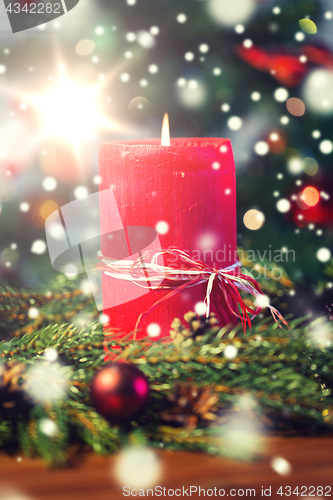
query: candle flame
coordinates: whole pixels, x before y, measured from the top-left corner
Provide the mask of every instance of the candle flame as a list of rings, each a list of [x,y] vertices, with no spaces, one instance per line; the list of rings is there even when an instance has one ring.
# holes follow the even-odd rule
[[[164,146],[170,146],[170,139],[169,122],[169,118],[167,113],[165,113],[163,120],[162,126],[161,141],[161,145]]]

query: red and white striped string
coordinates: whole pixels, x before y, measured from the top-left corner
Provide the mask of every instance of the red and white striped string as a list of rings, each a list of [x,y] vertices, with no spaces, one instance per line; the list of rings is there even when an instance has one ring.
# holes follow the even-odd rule
[[[172,290],[165,295],[139,316],[135,329],[135,335],[139,328],[142,318],[148,315],[162,302],[169,299],[183,290],[207,282],[206,295],[204,301],[206,305],[206,317],[210,314],[212,292],[214,283],[218,284],[219,290],[232,314],[240,319],[245,332],[247,326],[251,327],[251,319],[262,311],[258,304],[255,310],[251,309],[244,301],[239,290],[246,292],[256,298],[263,295],[258,284],[254,278],[241,273],[241,263],[236,261],[233,265],[220,269],[216,269],[202,262],[193,259],[180,249],[170,249],[156,252],[146,252],[136,260],[114,260],[104,257],[100,252],[99,257],[101,261],[97,266],[105,275],[113,278],[132,282],[138,286],[152,290]],[[267,304],[275,321],[280,320],[284,325],[288,325],[278,310],[269,304]],[[162,260],[163,262],[165,258],[176,258],[177,262],[182,263],[187,267],[173,267],[157,261]]]

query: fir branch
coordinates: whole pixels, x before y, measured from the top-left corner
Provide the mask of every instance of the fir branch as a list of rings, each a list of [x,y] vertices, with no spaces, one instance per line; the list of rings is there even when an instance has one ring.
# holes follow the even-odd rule
[[[112,453],[132,429],[140,429],[152,445],[175,449],[193,449],[233,456],[221,437],[241,398],[250,394],[260,410],[258,419],[267,428],[308,432],[333,428],[333,400],[331,390],[333,382],[333,361],[332,350],[333,324],[323,320],[305,324],[300,318],[290,321],[290,330],[280,330],[276,324],[266,319],[256,322],[248,335],[239,334],[238,326],[232,330],[211,328],[201,337],[185,340],[179,347],[167,338],[155,342],[150,339],[134,340],[127,335],[122,341],[119,335],[105,339],[102,327],[99,323],[87,324],[83,329],[71,324],[50,325],[44,328],[0,344],[0,355],[4,363],[13,360],[32,365],[45,359],[45,351],[50,348],[57,349],[60,362],[66,366],[69,374],[67,399],[48,406],[33,405],[23,415],[18,408],[9,419],[3,419],[0,429],[0,447],[5,450],[18,444],[29,456],[42,455],[49,464],[64,464],[70,447],[75,444],[84,445],[101,454]],[[112,348],[113,357],[137,365],[148,378],[151,390],[151,397],[144,414],[135,419],[130,426],[112,426],[91,408],[89,391],[90,383],[96,371],[105,365],[105,354],[103,347]],[[203,427],[190,432],[166,427],[161,420],[161,409],[167,396],[177,384],[187,382],[190,378],[199,388],[210,387],[218,394],[218,428]],[[40,431],[39,423],[44,417],[55,421],[60,433],[50,438]],[[232,360],[226,355],[229,345],[237,350]],[[220,433],[218,438],[214,437],[214,432]],[[243,457],[251,456],[243,451]]]

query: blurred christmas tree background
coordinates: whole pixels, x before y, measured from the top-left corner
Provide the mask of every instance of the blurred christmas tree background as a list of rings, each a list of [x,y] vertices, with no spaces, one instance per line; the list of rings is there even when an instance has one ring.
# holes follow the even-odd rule
[[[309,313],[322,315],[330,301],[333,273],[331,254],[333,235],[332,169],[333,61],[333,2],[329,0],[180,0],[80,0],[78,6],[58,20],[21,33],[12,34],[3,4],[0,19],[0,256],[0,274],[3,282],[31,287],[47,284],[54,273],[47,253],[44,223],[49,214],[65,203],[99,190],[97,143],[106,140],[142,138],[159,136],[164,112],[169,112],[172,136],[206,136],[229,137],[233,144],[237,176],[239,246],[254,252],[256,261],[261,265],[279,255],[278,264],[285,268],[298,289],[284,292],[294,314]],[[86,289],[87,279],[83,275],[78,277],[81,288]]]

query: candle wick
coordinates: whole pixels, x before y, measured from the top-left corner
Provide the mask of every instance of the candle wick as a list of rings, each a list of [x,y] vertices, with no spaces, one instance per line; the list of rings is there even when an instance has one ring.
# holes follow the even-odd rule
[[[167,113],[165,113],[163,120],[162,126],[161,139],[161,145],[164,146],[170,146],[170,137],[169,122],[169,118]]]

